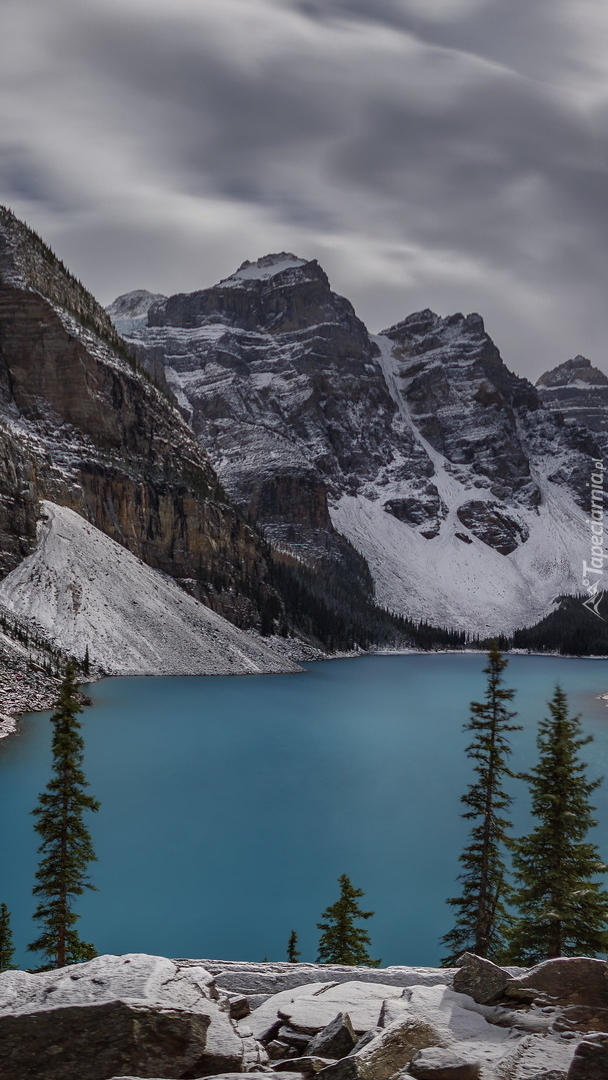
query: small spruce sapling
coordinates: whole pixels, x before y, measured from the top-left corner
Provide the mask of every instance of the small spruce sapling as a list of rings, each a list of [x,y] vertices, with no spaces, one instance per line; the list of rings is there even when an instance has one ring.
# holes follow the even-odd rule
[[[287,948],[287,958],[290,963],[297,963],[301,954],[300,953],[297,948],[298,940],[298,936],[296,930],[291,930]]]
[[[319,942],[318,963],[329,964],[380,966],[381,960],[371,960],[367,947],[372,943],[366,931],[355,926],[355,920],[360,919],[368,920],[375,912],[363,912],[356,901],[365,895],[363,891],[353,887],[348,876],[344,874],[339,877],[340,897],[334,904],[325,909],[321,917],[324,921],[320,922],[316,925],[322,932]]]
[[[12,963],[14,952],[12,934],[10,924],[10,914],[6,904],[2,903],[0,906],[0,971],[14,970],[16,966]]]

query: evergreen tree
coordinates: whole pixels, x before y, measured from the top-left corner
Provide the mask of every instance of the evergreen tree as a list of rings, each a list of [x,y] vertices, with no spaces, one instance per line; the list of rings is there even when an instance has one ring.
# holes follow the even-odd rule
[[[494,641],[488,652],[488,665],[483,671],[488,677],[484,702],[471,702],[471,719],[464,729],[473,732],[473,739],[466,752],[473,762],[476,778],[461,800],[468,808],[462,817],[473,821],[469,843],[459,859],[464,871],[459,878],[463,883],[461,895],[446,901],[458,910],[454,928],[441,939],[451,953],[441,961],[444,965],[451,966],[465,950],[496,960],[503,951],[508,891],[503,850],[511,845],[507,833],[511,823],[502,815],[512,801],[503,788],[504,777],[513,775],[506,764],[510,753],[508,733],[520,728],[510,722],[516,714],[507,710],[506,703],[512,700],[515,691],[502,687],[502,673],[508,662]]]
[[[297,948],[298,940],[298,936],[296,930],[291,930],[287,948],[287,958],[290,963],[297,963],[301,954],[300,953]]]
[[[339,879],[341,892],[338,900],[324,911],[321,917],[328,921],[318,923],[317,927],[323,931],[319,941],[319,949],[318,962],[335,964],[379,966],[381,960],[371,960],[366,947],[372,943],[366,931],[353,925],[356,919],[369,919],[375,912],[363,912],[356,901],[364,895],[363,891],[353,887],[348,876],[344,873]]]
[[[509,935],[509,956],[526,965],[561,956],[592,955],[608,951],[608,895],[594,879],[608,869],[601,860],[596,846],[587,840],[588,830],[596,824],[588,798],[602,780],[590,781],[586,778],[586,766],[578,760],[578,751],[593,739],[581,736],[579,717],[570,717],[566,696],[558,685],[549,706],[551,717],[540,722],[537,740],[539,755],[538,765],[525,777],[530,787],[533,815],[538,822],[531,833],[515,843],[514,868],[518,887],[513,899],[519,914]]]
[[[85,654],[82,669],[84,674],[89,676],[90,672],[90,667],[89,648],[87,643],[85,650]]]
[[[78,700],[73,664],[68,664],[60,688],[56,708],[51,718],[54,730],[52,743],[53,775],[33,812],[36,818],[35,828],[43,840],[38,850],[41,856],[33,893],[42,898],[33,916],[45,927],[41,936],[28,947],[31,951],[42,952],[49,961],[49,967],[59,967],[93,958],[97,954],[93,946],[80,940],[75,925],[79,917],[72,910],[74,898],[82,894],[85,888],[93,888],[86,875],[87,864],[96,858],[89,833],[83,821],[84,810],[97,811],[100,804],[83,790],[88,786],[82,769],[83,741],[76,715],[83,710]]]
[[[12,962],[14,954],[12,935],[10,924],[10,914],[5,903],[0,904],[0,972],[16,968]]]

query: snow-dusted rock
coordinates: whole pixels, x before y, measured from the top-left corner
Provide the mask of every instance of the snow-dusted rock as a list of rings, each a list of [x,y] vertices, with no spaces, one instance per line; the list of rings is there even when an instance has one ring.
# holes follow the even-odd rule
[[[545,1001],[557,1004],[576,1005],[602,1009],[608,1009],[608,964],[602,960],[584,957],[565,957],[545,961],[528,970],[523,974],[508,981],[505,987],[505,996],[524,1001]]]
[[[225,1072],[214,1074],[215,1080],[260,1080],[260,1071]],[[302,1080],[302,1073],[293,1071],[281,1071],[273,1073],[273,1080]],[[134,1076],[115,1076],[111,1080],[143,1080],[143,1078]],[[166,1078],[151,1078],[151,1080],[166,1080]]]
[[[300,670],[291,661],[275,655],[263,645],[260,639],[246,634],[183,591],[172,579],[151,568],[67,507],[44,502],[37,549],[0,583],[0,608],[42,629],[48,638],[68,652],[82,657],[88,644],[90,661],[108,674],[240,674]]]
[[[135,954],[123,957],[101,957],[88,963],[38,975],[16,971],[0,974],[0,1076],[11,1080],[94,1080],[197,1076],[259,1076],[260,1071],[291,1080],[402,1080],[419,1074],[438,1080],[456,1080],[459,1068],[479,1063],[479,1080],[565,1080],[578,1044],[584,1042],[572,1080],[596,1080],[596,1072],[581,1072],[588,1062],[603,1061],[607,1035],[593,1036],[587,1024],[597,1024],[598,1017],[581,1005],[519,1003],[513,1007],[483,1005],[445,985],[449,972],[437,970],[444,981],[415,985],[417,974],[430,979],[432,969],[391,968],[392,977],[410,985],[358,982],[359,969],[332,968],[338,976],[348,969],[351,977],[343,983],[319,981],[279,992],[237,1027],[229,1017],[230,999],[218,992],[212,969],[237,978],[266,972],[276,980],[300,967],[326,976],[325,965],[241,964],[219,961],[171,960]],[[282,1011],[301,1009],[304,1022],[309,1023],[316,1003],[340,992],[356,1003],[363,1017],[364,1004],[354,987],[369,998],[371,1018],[377,1016],[378,993],[390,993],[380,1004],[379,1026],[372,1024],[349,1053],[331,1063],[326,1055],[310,1053],[310,1034],[294,1026]],[[556,984],[559,968],[550,968],[551,985],[559,994],[581,996],[584,971],[591,972],[592,991],[599,968],[582,965],[566,969],[567,978],[561,990]],[[361,969],[363,975],[383,976],[383,969]],[[271,1060],[255,1034],[263,1035]],[[272,1020],[264,1033],[257,1030]]]
[[[599,1034],[588,1035],[579,1043],[567,1075],[567,1080],[604,1080],[608,1075],[608,1034],[598,1033]]]
[[[15,1015],[80,1004],[97,1004],[120,1000],[143,1004],[197,1010],[206,1008],[208,1002],[217,1000],[218,996],[212,976],[200,964],[182,970],[170,959],[142,954],[128,954],[123,956],[101,956],[85,963],[37,974],[20,971],[7,971],[0,974],[0,1016]]]
[[[311,1080],[323,1069],[332,1064],[332,1058],[325,1058],[314,1055],[307,1054],[307,1056],[290,1058],[282,1061],[278,1060],[271,1063],[270,1067],[273,1073],[281,1072],[283,1069],[288,1068],[298,1073],[309,1080]]]
[[[156,1069],[167,1077],[178,1077],[188,1072],[199,1076],[266,1063],[265,1053],[254,1040],[241,1037],[218,998],[211,975],[203,968],[194,966],[181,971],[171,960],[139,954],[120,957],[104,956],[86,963],[38,975],[21,972],[7,972],[0,975],[0,1075],[29,1080],[104,1080],[113,1073],[127,1069],[150,1076]]]
[[[197,961],[179,960],[181,965],[200,964],[212,973],[218,988],[249,996],[264,993],[270,996],[283,991],[313,983],[321,984],[326,983],[338,984],[353,981],[353,966],[343,965],[278,962],[261,963],[202,959]],[[384,968],[356,967],[356,979],[358,983],[379,983],[396,987],[443,985],[451,985],[455,969],[406,966],[395,965]]]
[[[498,1080],[505,1078],[509,1080],[565,1080],[576,1048],[576,1043],[566,1041],[556,1036],[529,1035],[514,1043],[501,1060],[495,1074]],[[595,1079],[585,1074],[585,1080]]]
[[[402,992],[401,988],[383,984],[366,984],[352,981],[335,985],[329,984],[315,984],[278,994],[252,1013],[248,1020],[255,1033],[263,1031],[272,1012],[295,1030],[311,1036],[326,1028],[336,1017],[337,1013],[348,1013],[354,1031],[360,1034],[377,1025],[383,1002],[390,998],[399,998]]]
[[[356,1035],[348,1013],[339,1012],[334,1019],[327,1026],[317,1033],[307,1046],[307,1055],[317,1055],[337,1059],[345,1056],[353,1050],[357,1042]]]
[[[410,1074],[418,1080],[478,1080],[480,1072],[480,1061],[465,1058],[451,1050],[433,1047],[418,1052],[413,1058],[409,1067]]]
[[[428,1020],[409,1018],[392,1023],[361,1049],[356,1049],[348,1056],[322,1070],[319,1075],[322,1080],[391,1080],[410,1062],[417,1051],[430,1046],[442,1046],[442,1037],[440,1031]]]
[[[502,994],[510,977],[507,971],[488,960],[471,953],[466,953],[460,958],[458,971],[454,975],[453,986],[454,990],[463,994],[467,994],[479,1003],[487,1003]]]
[[[572,359],[541,375],[536,384],[536,388],[543,403],[561,412],[568,421],[574,424],[582,424],[593,431],[604,450],[608,447],[608,379],[604,373],[592,365],[590,360],[578,354]]]

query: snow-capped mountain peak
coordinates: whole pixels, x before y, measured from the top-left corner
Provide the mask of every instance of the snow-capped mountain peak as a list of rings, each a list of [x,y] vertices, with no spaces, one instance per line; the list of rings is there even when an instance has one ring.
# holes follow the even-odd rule
[[[268,280],[285,271],[299,268],[306,265],[306,261],[290,253],[283,252],[265,255],[254,262],[245,260],[236,272],[219,283],[224,285],[229,282],[260,281]]]

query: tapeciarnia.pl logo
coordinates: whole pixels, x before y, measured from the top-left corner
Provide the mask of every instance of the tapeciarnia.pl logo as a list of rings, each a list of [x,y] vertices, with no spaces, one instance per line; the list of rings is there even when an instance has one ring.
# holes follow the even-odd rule
[[[606,557],[604,550],[604,465],[602,461],[594,460],[590,486],[591,491],[590,508],[590,517],[587,522],[591,529],[590,540],[591,562],[583,561],[583,584],[587,592],[587,599],[583,601],[583,605],[600,619],[606,621],[598,610],[604,591],[602,579],[604,571],[604,561]]]

